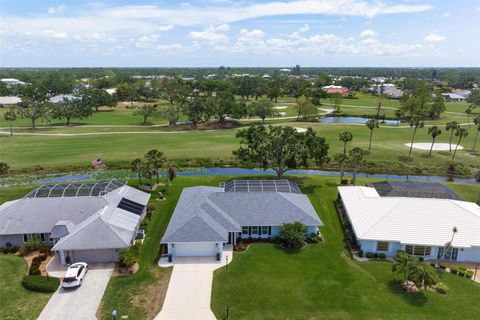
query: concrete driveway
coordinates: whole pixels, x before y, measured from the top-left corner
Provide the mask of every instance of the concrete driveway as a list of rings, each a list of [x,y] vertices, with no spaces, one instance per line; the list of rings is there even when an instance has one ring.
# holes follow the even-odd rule
[[[224,252],[221,262],[215,261],[215,257],[177,257],[174,266],[163,307],[161,311],[154,320],[189,320],[193,319],[200,320],[215,320],[216,318],[210,308],[213,274],[214,269],[226,266],[226,256],[228,256],[228,262],[232,262],[233,256],[231,248],[227,248]]]
[[[89,264],[89,270],[84,279],[82,286],[74,289],[64,289],[60,287],[53,295],[38,318],[40,320],[85,320],[96,319],[95,314],[103,296],[106,287],[113,271],[114,264],[104,264],[100,263],[96,264]],[[63,276],[64,272],[56,268],[56,270],[48,273],[54,276]]]

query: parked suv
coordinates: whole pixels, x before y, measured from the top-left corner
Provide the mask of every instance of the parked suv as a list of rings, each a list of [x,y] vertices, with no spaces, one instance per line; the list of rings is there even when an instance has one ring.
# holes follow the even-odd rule
[[[84,278],[88,270],[88,264],[84,262],[80,262],[70,265],[62,281],[62,287],[64,288],[68,288],[77,287],[81,286]]]

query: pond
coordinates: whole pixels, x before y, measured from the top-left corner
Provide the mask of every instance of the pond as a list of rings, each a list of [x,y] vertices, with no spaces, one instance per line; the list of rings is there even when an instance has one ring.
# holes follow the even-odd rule
[[[108,170],[79,173],[62,173],[39,176],[32,175],[11,177],[0,179],[0,186],[11,186],[31,184],[50,183],[62,183],[77,182],[97,180],[106,180],[116,178],[122,180],[133,179],[137,177],[131,170],[124,169],[122,170]],[[431,182],[450,182],[470,184],[478,183],[475,178],[462,178],[442,176],[399,175],[384,173],[374,173],[358,172],[356,177],[364,177],[388,180],[433,181]],[[216,167],[214,168],[196,168],[184,169],[176,174],[179,176],[219,175],[275,175],[274,170],[269,170],[242,168],[222,168]],[[291,170],[287,174],[339,177],[341,172],[336,171],[314,170]],[[351,177],[351,172],[345,172],[345,177]]]
[[[320,124],[321,123],[347,123],[362,124],[366,123],[369,119],[370,118],[356,117],[324,117],[319,119]],[[379,120],[381,125],[382,124],[397,124],[397,120]]]

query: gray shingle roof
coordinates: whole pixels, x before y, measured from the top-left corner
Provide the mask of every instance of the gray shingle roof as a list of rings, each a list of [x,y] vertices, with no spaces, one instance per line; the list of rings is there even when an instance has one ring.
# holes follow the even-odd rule
[[[201,186],[185,188],[180,197],[164,236],[161,242],[189,242],[228,241],[228,232],[241,232],[241,226],[279,226],[284,223],[301,221],[308,226],[319,226],[323,225],[306,195],[293,193],[271,192],[224,192],[223,188]]]
[[[383,197],[387,196],[390,197],[405,197],[428,198],[450,199],[464,201],[464,199],[457,194],[451,189],[449,187],[439,183],[421,182],[406,181],[402,182],[396,181],[384,181],[380,182],[368,183],[367,186],[375,188],[379,195]]]

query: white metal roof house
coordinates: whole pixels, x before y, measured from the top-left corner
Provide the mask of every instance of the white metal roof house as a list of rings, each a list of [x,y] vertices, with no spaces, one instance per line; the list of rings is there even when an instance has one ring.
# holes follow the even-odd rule
[[[86,184],[66,184],[44,185],[33,190],[22,199],[6,202],[0,206],[0,246],[19,246],[25,243],[34,236],[39,237],[44,244],[53,246],[52,250],[59,254],[62,263],[79,261],[94,262],[108,262],[117,260],[119,249],[130,246],[135,239],[138,228],[145,213],[150,194],[138,190],[124,184],[117,180],[111,180],[103,182]]]
[[[307,196],[301,193],[297,185],[293,182],[286,180],[234,180],[221,187],[210,187],[202,186],[185,188],[182,192],[161,243],[166,244],[168,249],[168,253],[174,256],[210,256],[223,251],[224,244],[235,244],[239,238],[269,238],[278,234],[282,224],[300,221],[306,225],[308,233],[316,233],[319,226],[323,225]]]
[[[361,248],[364,252],[371,252],[384,253],[389,256],[395,255],[398,250],[403,250],[410,254],[423,257],[427,259],[441,259],[455,261],[480,262],[480,207],[475,203],[451,199],[380,196],[375,188],[354,186],[338,187],[340,197],[347,217],[350,223]],[[445,252],[446,244],[451,242],[451,247]],[[456,227],[457,233],[453,232]]]

